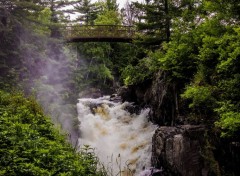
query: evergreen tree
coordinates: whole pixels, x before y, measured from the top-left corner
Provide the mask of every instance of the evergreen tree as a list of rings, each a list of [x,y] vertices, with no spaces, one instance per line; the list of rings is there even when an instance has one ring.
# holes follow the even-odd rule
[[[41,5],[41,0],[24,0],[20,1],[16,0],[0,0],[0,6],[1,12],[0,10],[1,21],[4,22],[3,17],[5,18],[5,24],[6,22],[14,19],[22,22],[22,21],[26,20],[30,21],[34,21],[34,19],[39,11],[43,9],[43,8]],[[7,16],[9,18],[6,20]]]
[[[171,18],[169,10],[169,4],[170,4],[168,0],[146,0],[145,3],[137,3],[139,2],[134,3],[137,9],[138,8],[143,12],[141,16],[139,16],[139,23],[137,23],[138,30],[144,33],[141,37],[141,42],[145,45],[149,45],[154,46],[152,45],[157,45],[159,46],[163,41],[167,41],[167,43],[170,39],[170,24]]]
[[[116,0],[105,0],[97,3],[99,10],[98,15],[95,21],[96,24],[101,25],[119,25],[121,22],[121,17],[118,11],[118,4],[117,6]]]
[[[92,5],[91,0],[85,0],[78,2],[75,6],[76,11],[80,13],[81,15],[75,20],[78,22],[80,22],[87,25],[93,25],[94,23],[94,21],[97,17],[98,8],[97,8],[95,3],[93,3]]]
[[[24,34],[24,28],[29,29],[35,24],[39,23],[37,17],[39,13],[43,8],[41,5],[41,1],[35,0],[36,1],[30,0],[25,0],[21,1],[15,0],[0,0],[0,70],[1,81],[0,83],[1,87],[11,88],[13,85],[17,85],[16,82],[20,76],[19,70],[23,69],[22,68],[23,60],[20,56],[21,51],[19,47],[22,40],[21,40]]]
[[[49,7],[49,8],[51,11],[51,23],[50,27],[51,33],[51,37],[57,38],[61,36],[61,31],[60,33],[59,27],[61,27],[61,24],[64,24],[68,22],[69,21],[68,14],[74,13],[74,11],[73,9],[69,9],[69,7],[79,2],[79,0],[44,0],[44,3],[45,7]]]
[[[106,3],[105,1],[107,9],[110,10],[114,11],[118,11],[118,5],[116,1],[117,0],[106,0]]]

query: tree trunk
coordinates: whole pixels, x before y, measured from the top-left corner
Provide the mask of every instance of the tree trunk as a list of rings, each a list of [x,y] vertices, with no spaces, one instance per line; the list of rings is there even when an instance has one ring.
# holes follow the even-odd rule
[[[169,42],[170,38],[170,20],[169,11],[168,0],[165,0],[164,4],[165,2],[164,7],[165,5],[164,9],[165,8],[166,21],[166,25],[165,23],[166,27],[166,41]]]

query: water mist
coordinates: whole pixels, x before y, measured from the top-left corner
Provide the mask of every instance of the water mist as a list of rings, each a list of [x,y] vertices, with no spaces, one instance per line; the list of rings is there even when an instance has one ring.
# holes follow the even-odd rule
[[[67,102],[66,99],[72,91],[70,85],[71,78],[70,77],[73,68],[74,60],[74,56],[67,46],[57,39],[49,38],[45,35],[29,33],[27,30],[21,34],[21,42],[20,47],[21,53],[23,60],[23,67],[26,69],[22,71],[21,75],[26,92],[33,93],[35,94],[38,101],[42,106],[46,114],[47,114],[51,117],[53,122],[61,128],[63,132],[69,133],[69,138],[74,145],[78,137],[78,132],[74,125],[77,115],[75,103],[71,102]]]
[[[108,96],[96,99],[84,98],[80,99],[77,105],[79,117],[81,137],[79,139],[79,146],[89,145],[95,149],[96,154],[107,169],[110,175],[118,175],[121,171],[121,175],[138,175],[143,170],[151,166],[150,159],[151,161],[151,148],[152,136],[157,126],[148,121],[148,109],[144,109],[139,115],[131,114],[124,109],[132,104],[127,102],[123,103],[117,103],[110,101]]]

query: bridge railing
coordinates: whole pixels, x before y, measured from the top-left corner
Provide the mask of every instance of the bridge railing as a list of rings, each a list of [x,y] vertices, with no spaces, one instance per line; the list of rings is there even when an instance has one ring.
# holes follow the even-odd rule
[[[132,26],[111,25],[75,25],[73,26],[67,26],[64,35],[66,39],[81,38],[131,38],[134,36],[135,32],[134,27]]]

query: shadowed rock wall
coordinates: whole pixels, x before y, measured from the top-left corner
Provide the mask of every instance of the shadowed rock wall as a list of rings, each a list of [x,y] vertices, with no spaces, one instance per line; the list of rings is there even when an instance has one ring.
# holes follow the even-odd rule
[[[174,85],[169,83],[165,78],[166,74],[160,71],[159,72],[155,74],[153,79],[151,80],[147,80],[140,84],[126,87],[123,87],[118,90],[118,95],[122,97],[123,101],[135,102],[138,105],[143,108],[144,107],[148,107],[151,109],[150,114],[151,121],[152,121],[157,124],[162,125],[174,125],[178,115],[178,110],[176,89]]]
[[[170,176],[170,175],[193,176],[204,176],[208,174],[208,170],[201,155],[201,149],[203,148],[204,140],[204,134],[205,130],[203,126],[182,125],[184,126],[172,127],[168,127],[164,126],[157,129],[153,137],[153,141],[152,162],[153,166],[157,168],[163,168],[164,174]]]

